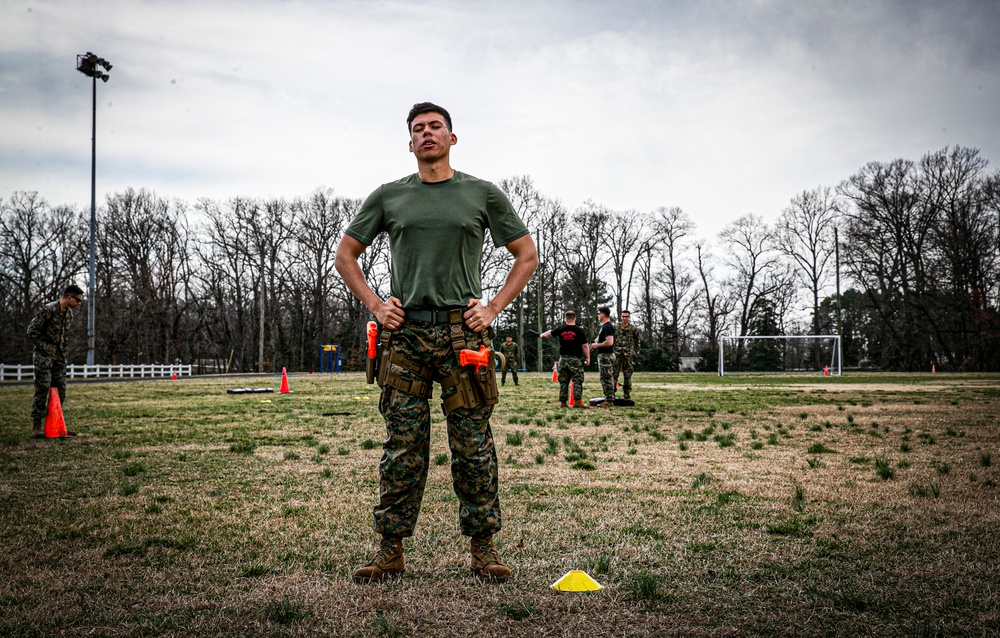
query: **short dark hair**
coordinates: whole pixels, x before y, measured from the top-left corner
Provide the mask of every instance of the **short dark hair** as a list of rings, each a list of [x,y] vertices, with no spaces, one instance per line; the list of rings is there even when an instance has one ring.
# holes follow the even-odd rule
[[[440,113],[444,118],[449,132],[453,131],[451,117],[447,110],[430,102],[421,102],[413,105],[407,117],[407,124],[408,132],[411,132],[412,121],[419,115],[426,113]]]
[[[598,312],[604,315],[609,317],[611,316],[610,309],[609,307],[603,306],[598,308]]]
[[[627,309],[625,309],[621,311],[621,314],[631,314],[629,310]]]
[[[80,295],[84,295],[84,290],[75,284],[69,284],[64,288],[63,292],[63,296]]]

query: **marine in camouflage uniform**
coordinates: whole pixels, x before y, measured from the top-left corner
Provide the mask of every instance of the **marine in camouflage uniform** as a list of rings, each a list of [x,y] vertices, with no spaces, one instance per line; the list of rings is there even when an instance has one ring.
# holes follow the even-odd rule
[[[571,382],[573,386],[574,406],[580,408],[588,407],[582,400],[584,380],[584,368],[590,361],[590,349],[585,332],[579,327],[575,325],[576,315],[574,311],[567,310],[564,314],[564,324],[538,335],[541,339],[554,338],[558,341],[560,357],[557,364],[559,387],[559,399],[561,407],[568,407],[569,389]]]
[[[505,365],[502,372],[501,379],[501,385],[505,385],[508,369],[511,373],[512,377],[515,386],[519,385],[517,368],[520,360],[519,348],[518,344],[511,339],[504,342],[500,348],[500,352],[505,356]]]
[[[626,310],[621,313],[622,322],[616,327],[614,386],[618,387],[619,373],[623,376],[622,385],[624,399],[630,399],[632,386],[631,379],[633,372],[633,358],[638,355],[639,347],[639,332],[635,325],[630,323],[630,312]]]
[[[382,328],[379,358],[380,410],[387,424],[379,470],[379,501],[373,511],[375,531],[383,536],[378,551],[367,564],[353,571],[356,582],[378,581],[404,571],[402,538],[413,535],[428,474],[431,423],[429,401],[433,382],[441,383],[452,461],[452,483],[459,502],[459,524],[462,534],[471,536],[472,573],[489,580],[505,581],[512,573],[500,560],[491,537],[502,528],[498,494],[498,465],[489,419],[497,399],[496,379],[492,364],[472,373],[472,366],[459,367],[458,350],[490,346],[491,326],[497,315],[522,291],[538,264],[534,243],[507,198],[497,186],[450,168],[450,149],[457,141],[448,111],[430,103],[419,103],[412,108],[406,121],[410,135],[409,149],[417,161],[418,173],[381,186],[368,197],[349,225],[337,249],[336,267],[348,288],[368,307]],[[495,246],[506,248],[515,259],[504,284],[489,303],[480,302],[482,250],[487,228]],[[390,297],[384,299],[370,288],[358,258],[383,233],[387,234],[391,259]],[[457,372],[468,380],[458,385],[452,384]]]
[[[603,307],[598,310],[598,317],[601,322],[601,326],[595,342],[591,344],[591,350],[598,352],[597,358],[604,401],[598,405],[604,407],[609,407],[613,405],[615,393],[615,384],[614,380],[616,335],[614,326],[610,319],[610,308]]]
[[[83,290],[74,284],[66,287],[62,298],[44,306],[28,325],[27,334],[33,346],[32,360],[34,372],[34,392],[31,411],[32,423],[32,436],[36,438],[44,437],[42,425],[47,414],[48,402],[51,388],[56,388],[61,402],[65,401],[66,389],[66,372],[67,332],[73,318],[72,308],[78,306],[82,301]]]

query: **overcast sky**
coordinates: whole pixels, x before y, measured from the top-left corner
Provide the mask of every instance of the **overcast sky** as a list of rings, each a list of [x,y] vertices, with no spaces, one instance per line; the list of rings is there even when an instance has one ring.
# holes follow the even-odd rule
[[[454,168],[490,180],[529,174],[540,191],[574,209],[589,199],[616,210],[681,206],[697,223],[700,236],[708,237],[739,216],[753,212],[772,222],[795,194],[822,185],[834,186],[871,160],[911,159],[949,145],[977,146],[995,169],[1000,158],[1000,3],[996,0],[802,1],[438,1],[0,0],[0,199],[15,191],[36,190],[51,203],[90,208],[91,80],[75,70],[76,55],[91,51],[113,63],[110,80],[97,86],[97,199],[127,187],[146,188],[171,199],[304,196],[321,187],[361,199],[379,185],[415,171],[404,120],[412,103],[429,100],[449,108],[459,142],[451,154]]]

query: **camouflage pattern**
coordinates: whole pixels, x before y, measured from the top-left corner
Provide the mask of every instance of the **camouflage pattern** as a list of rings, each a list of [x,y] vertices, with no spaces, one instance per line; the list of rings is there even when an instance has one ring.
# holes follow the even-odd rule
[[[633,372],[633,358],[638,355],[640,341],[639,332],[635,324],[630,322],[628,326],[619,323],[616,329],[615,351],[616,355],[616,360],[614,378],[615,387],[617,387],[620,373],[623,378],[622,385],[624,397],[629,399],[632,387],[631,380]]]
[[[30,322],[27,329],[27,334],[34,347],[32,357],[34,372],[34,392],[31,411],[32,419],[44,419],[47,413],[47,406],[51,387],[57,388],[61,401],[65,401],[66,387],[66,366],[67,332],[73,317],[72,309],[61,309],[58,301],[46,305]]]
[[[618,385],[619,374],[623,376],[622,386],[624,398],[630,398],[632,387],[631,379],[633,372],[632,356],[622,353],[616,353],[615,356],[614,377],[613,382],[615,389]]]
[[[507,374],[509,369],[514,383],[518,385],[518,374],[517,369],[520,359],[518,343],[512,341],[508,344],[505,340],[499,348],[500,353],[503,354],[506,360],[506,365],[502,372],[501,379],[501,383],[505,384]]]
[[[582,401],[583,388],[584,382],[584,364],[585,358],[565,355],[562,355],[558,361],[559,399],[561,403],[567,403],[569,398],[569,388],[571,381],[573,385],[573,395],[574,401],[578,402]]]
[[[600,380],[605,400],[609,401],[613,401],[615,394],[614,372],[616,355],[613,353],[602,353],[597,355],[597,359],[600,375]]]
[[[373,511],[375,532],[384,535],[406,537],[413,535],[419,513],[429,467],[431,419],[429,402],[386,385],[382,390],[378,407],[386,422],[386,436],[379,468],[379,502]],[[462,535],[481,536],[494,534],[501,529],[501,513],[498,495],[498,462],[489,420],[493,410],[491,405],[474,408],[459,407],[446,416],[453,486],[459,502],[459,524]],[[408,320],[392,334],[389,347],[406,358],[431,368],[433,380],[438,382],[459,370],[458,358],[453,348],[448,324],[436,325],[419,321]],[[483,339],[466,328],[465,336],[468,349],[478,350]],[[453,394],[458,390],[451,388],[448,394]],[[403,375],[413,374],[404,370]]]
[[[616,326],[615,347],[615,354],[623,354],[632,357],[637,355],[639,350],[640,340],[639,332],[634,323],[630,323],[627,327],[620,323]]]

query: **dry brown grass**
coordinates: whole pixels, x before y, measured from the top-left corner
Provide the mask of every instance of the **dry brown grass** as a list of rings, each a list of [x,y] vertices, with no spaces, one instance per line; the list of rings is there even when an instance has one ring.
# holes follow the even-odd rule
[[[997,467],[1000,462],[1000,376],[856,375],[818,384],[815,378],[725,378],[690,375],[638,374],[635,409],[565,411],[556,407],[556,390],[545,375],[524,374],[521,387],[505,386],[493,421],[500,459],[504,525],[497,546],[516,575],[509,585],[487,585],[469,576],[466,538],[459,537],[448,465],[432,465],[417,535],[406,542],[408,569],[403,577],[386,584],[360,587],[349,574],[372,550],[370,511],[376,497],[382,423],[362,375],[294,377],[292,395],[226,395],[225,387],[276,385],[274,378],[71,385],[65,411],[76,440],[37,442],[27,439],[30,386],[0,386],[0,636],[210,636],[239,635],[445,636],[986,635],[1000,631]],[[548,587],[569,569],[584,569],[607,588],[595,594],[561,594]],[[435,416],[432,458],[447,451],[439,411]]]

